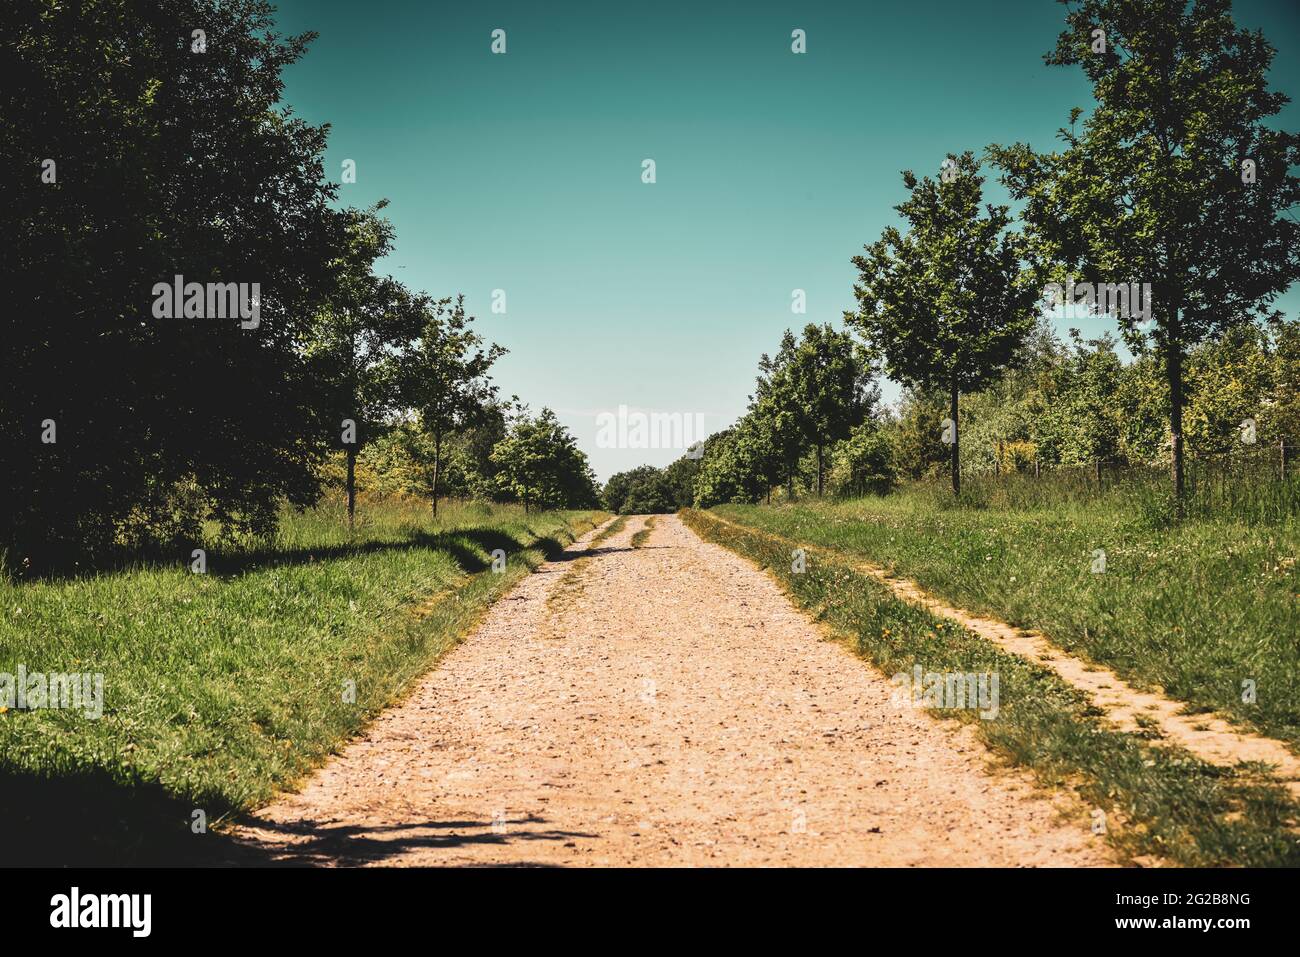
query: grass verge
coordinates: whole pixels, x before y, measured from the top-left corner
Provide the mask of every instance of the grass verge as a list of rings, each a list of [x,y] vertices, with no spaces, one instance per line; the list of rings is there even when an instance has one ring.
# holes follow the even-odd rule
[[[1300,755],[1300,524],[1291,519],[1266,525],[1225,518],[1198,519],[1175,526],[1149,523],[1118,499],[1001,509],[945,506],[920,493],[905,492],[887,497],[780,507],[724,506],[716,511],[726,518],[791,539],[852,554],[909,579],[953,605],[1040,632],[1075,655],[1110,668],[1135,687],[1160,692],[1189,703],[1190,713],[1215,711],[1245,727],[1282,740]]]
[[[1300,841],[1294,832],[1299,811],[1285,790],[1256,767],[1229,769],[1209,765],[1179,749],[1151,745],[1136,736],[1111,729],[1082,694],[1049,671],[1003,651],[959,626],[900,600],[883,584],[853,568],[853,562],[820,552],[806,560],[803,573],[795,573],[792,552],[800,543],[758,529],[739,527],[697,510],[684,510],[680,516],[696,533],[745,557],[771,572],[796,602],[887,675],[906,673],[919,664],[926,672],[999,675],[1001,700],[996,719],[982,721],[972,709],[945,710],[937,713],[972,723],[978,735],[1001,759],[1029,769],[1044,788],[1072,787],[1085,803],[1104,812],[1107,838],[1124,860],[1137,863],[1151,857],[1187,866],[1294,866],[1300,863]]]
[[[142,566],[101,575],[0,586],[0,673],[102,674],[103,717],[87,718],[86,709],[8,710],[0,716],[0,815],[13,833],[25,835],[38,860],[59,861],[148,861],[177,825],[188,835],[196,809],[212,824],[233,813],[257,806],[319,765],[377,713],[394,702],[476,623],[493,601],[594,522],[593,512],[524,514],[518,507],[448,507],[435,523],[421,504],[392,503],[367,507],[364,523],[350,540],[336,505],[288,518],[274,547],[211,552],[206,574],[191,574],[188,554],[171,566]],[[492,571],[493,551],[507,554],[504,572]]]

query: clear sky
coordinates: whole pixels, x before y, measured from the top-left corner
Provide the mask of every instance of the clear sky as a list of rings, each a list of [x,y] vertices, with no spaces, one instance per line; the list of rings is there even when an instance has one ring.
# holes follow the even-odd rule
[[[596,415],[619,407],[704,415],[707,432],[727,426],[744,411],[760,353],[774,351],[784,328],[838,319],[853,303],[851,257],[898,218],[892,207],[905,198],[899,170],[935,173],[945,153],[1019,141],[1047,150],[1072,106],[1091,106],[1081,70],[1042,64],[1063,24],[1064,8],[1053,0],[858,0],[854,2],[511,2],[447,3],[424,0],[279,0],[281,31],[320,33],[302,62],[287,70],[285,99],[304,120],[332,125],[326,170],[340,179],[343,159],[356,160],[358,182],[341,187],[341,201],[361,207],[387,197],[398,246],[383,268],[414,288],[439,296],[463,292],[483,334],[511,350],[494,374],[504,393],[554,410],[578,438],[600,478],[641,463],[668,464],[682,450],[598,448]],[[1300,99],[1300,1],[1236,0],[1237,23],[1263,32],[1278,49],[1272,86]],[[791,314],[793,289],[807,290],[807,315]],[[1300,106],[1292,103],[1280,119],[1287,129],[1300,128]],[[491,32],[506,30],[506,55],[491,54]],[[791,53],[791,31],[806,31],[807,54]],[[505,290],[507,313],[490,312],[494,289]],[[657,183],[642,183],[642,161],[655,160]],[[1295,315],[1300,297],[1293,289],[1281,305]],[[1107,324],[1074,322],[1090,334]]]

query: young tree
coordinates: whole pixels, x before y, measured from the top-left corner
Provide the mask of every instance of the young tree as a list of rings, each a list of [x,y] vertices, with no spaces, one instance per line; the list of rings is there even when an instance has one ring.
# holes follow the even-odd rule
[[[1024,244],[1018,235],[1008,229],[1011,219],[1006,206],[986,205],[981,215],[983,177],[971,152],[949,157],[939,182],[906,170],[902,177],[911,196],[896,208],[908,223],[909,233],[888,226],[881,238],[852,260],[861,275],[854,289],[859,305],[858,313],[846,313],[845,320],[863,335],[873,357],[883,357],[888,376],[904,385],[922,389],[945,389],[949,400],[950,463],[954,495],[960,493],[959,396],[994,379],[1017,360],[1019,346],[1033,326],[1040,294],[1033,272],[1023,267]]]
[[[534,419],[525,412],[514,422],[507,437],[496,445],[490,457],[499,466],[501,483],[529,510],[535,507],[583,508],[595,505],[599,498],[594,477],[585,455],[577,446],[576,440],[547,407]]]
[[[1239,323],[1270,315],[1272,300],[1300,277],[1300,224],[1283,216],[1300,201],[1300,180],[1289,171],[1300,164],[1300,136],[1264,126],[1289,100],[1267,88],[1266,76],[1276,51],[1262,35],[1236,28],[1228,0],[1082,0],[1066,14],[1066,26],[1046,63],[1081,66],[1092,84],[1096,107],[1077,133],[1078,107],[1071,112],[1071,130],[1060,130],[1063,151],[1039,155],[1023,144],[989,150],[1014,198],[1026,200],[1027,235],[1050,257],[1092,283],[1150,282],[1154,327],[1148,335],[1162,360],[1168,394],[1173,489],[1181,514],[1184,489],[1184,364],[1188,348]],[[1130,308],[1117,315],[1126,339],[1139,346],[1149,337],[1138,326],[1146,319]]]
[[[432,511],[436,517],[439,494],[439,471],[442,466],[444,443],[449,434],[480,421],[486,408],[496,397],[497,387],[490,382],[489,368],[507,351],[499,345],[487,344],[471,327],[474,318],[465,313],[462,296],[434,301],[425,299],[419,304],[424,319],[419,341],[401,360],[399,371],[402,395],[406,403],[419,413],[423,426],[433,438]]]
[[[748,467],[757,469],[769,487],[786,480],[790,500],[795,496],[795,480],[804,446],[804,426],[806,416],[797,382],[792,371],[798,346],[791,330],[785,330],[777,353],[771,358],[765,352],[760,358],[755,393],[750,397],[745,434],[736,438],[750,446],[743,457]]]
[[[1112,461],[1121,457],[1123,416],[1117,400],[1121,390],[1122,366],[1110,336],[1085,342],[1076,330],[1071,330],[1071,349],[1052,372],[1051,398],[1037,420],[1035,430],[1038,452],[1043,460],[1066,465],[1087,465],[1097,460]]]
[[[878,398],[878,391],[873,392],[870,365],[849,333],[835,331],[829,323],[820,326],[810,323],[805,327],[787,367],[793,393],[798,397],[797,422],[803,441],[816,450],[816,494],[821,497],[824,490],[825,450],[828,445],[848,437],[853,428],[863,422]]]
[[[337,263],[336,289],[319,313],[305,355],[328,393],[325,427],[338,436],[346,457],[346,492],[349,529],[353,527],[356,495],[355,471],[358,454],[399,407],[401,396],[394,360],[420,334],[419,313],[413,297],[397,281],[372,274],[373,263],[392,249],[392,227],[377,214],[387,204],[381,203],[369,211],[344,211],[348,244]]]
[[[943,445],[934,441],[934,437],[942,433],[942,424],[948,405],[948,397],[935,390],[928,392],[911,387],[905,387],[898,403],[896,412],[882,428],[889,439],[894,463],[900,474],[914,480],[939,473],[945,465],[950,465],[950,455]]]
[[[497,444],[508,435],[510,423],[518,404],[517,396],[506,400],[488,402],[471,425],[454,436],[450,455],[448,459],[461,476],[466,495],[479,500],[493,499],[500,492],[500,484],[497,479],[499,468],[491,459],[491,454]]]

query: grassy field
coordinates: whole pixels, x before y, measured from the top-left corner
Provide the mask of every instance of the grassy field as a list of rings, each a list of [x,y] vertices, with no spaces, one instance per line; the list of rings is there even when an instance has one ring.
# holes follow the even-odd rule
[[[776,509],[726,507],[716,512],[752,527],[720,521],[711,512],[685,511],[682,518],[698,533],[766,567],[798,602],[856,651],[888,675],[907,673],[917,664],[929,672],[999,675],[1001,704],[993,720],[981,720],[974,709],[943,710],[943,715],[972,723],[977,733],[1003,760],[1030,769],[1044,787],[1071,786],[1086,803],[1094,827],[1105,826],[1106,837],[1126,861],[1160,859],[1185,866],[1300,865],[1300,843],[1294,831],[1300,812],[1285,790],[1255,767],[1221,768],[1204,763],[1181,749],[1153,745],[1140,736],[1112,730],[1083,694],[1046,669],[1005,652],[962,627],[898,599],[887,586],[854,567],[862,550],[843,546],[843,557],[830,552],[809,553],[802,573],[792,568],[792,544],[857,542],[842,525],[872,506],[859,503],[850,506]],[[893,538],[924,534],[923,527],[892,527]],[[795,539],[773,536],[766,528],[780,528],[798,535]]]
[[[342,511],[335,502],[286,519],[278,540],[270,547],[209,550],[207,574],[191,573],[188,553],[169,566],[148,565],[80,578],[0,584],[0,673],[89,673],[103,676],[104,709],[97,721],[80,710],[8,710],[0,715],[0,814],[9,830],[45,835],[49,826],[86,814],[95,817],[94,836],[119,860],[125,843],[143,839],[139,820],[158,816],[190,825],[193,809],[203,809],[209,822],[261,803],[317,765],[381,709],[396,700],[458,640],[497,596],[599,518],[595,513],[525,513],[516,506],[448,505],[433,522],[423,502],[362,505],[356,537],[350,541]],[[509,557],[502,574],[490,568],[496,548]]]
[[[1282,517],[1268,523],[1213,515],[1175,525],[1153,520],[1121,493],[1084,500],[1041,501],[995,507],[958,506],[926,489],[878,498],[777,507],[725,506],[717,510],[724,517],[801,542],[822,546],[884,566],[955,605],[1045,633],[1053,642],[1088,660],[1107,665],[1131,683],[1188,702],[1190,711],[1216,710],[1241,724],[1282,739],[1300,753],[1300,520]],[[1244,683],[1254,682],[1255,701],[1243,701]]]

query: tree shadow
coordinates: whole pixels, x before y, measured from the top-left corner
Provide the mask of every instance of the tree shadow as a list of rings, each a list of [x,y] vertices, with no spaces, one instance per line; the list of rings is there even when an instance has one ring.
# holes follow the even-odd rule
[[[556,562],[570,562],[587,557],[599,556],[614,553],[630,551],[635,550],[628,546],[606,546],[602,545],[575,552],[561,552],[557,554],[548,554],[548,560]]]
[[[599,837],[596,833],[548,828],[546,818],[530,816],[508,820],[466,820],[420,821],[400,824],[360,825],[322,824],[311,820],[288,823],[268,822],[254,817],[242,822],[256,828],[270,840],[236,837],[225,850],[236,855],[250,855],[248,859],[231,863],[269,863],[279,866],[341,865],[352,866],[380,863],[418,849],[450,849],[478,845],[505,845],[521,842],[571,842]],[[539,866],[530,862],[523,866]],[[451,831],[473,833],[442,833]]]
[[[236,549],[225,552],[215,549],[208,550],[206,574],[223,578],[233,578],[265,568],[288,567],[402,550],[424,549],[447,552],[461,569],[469,573],[484,571],[491,566],[490,554],[499,548],[508,555],[527,547],[498,529],[472,527],[434,532],[412,531],[405,538],[385,541],[345,542],[327,546],[288,548],[272,545]],[[120,556],[83,568],[54,568],[22,578],[22,582],[64,582],[106,574],[123,573],[136,570],[188,567],[190,562],[190,545],[180,552],[169,554],[152,551]],[[541,540],[562,548],[553,537]]]
[[[467,528],[433,533],[417,531],[400,540],[357,543],[342,543],[321,548],[303,548],[287,549],[271,547],[223,555],[219,553],[209,557],[208,573],[222,578],[232,578],[266,568],[287,567],[395,551],[421,549],[448,553],[462,570],[472,574],[487,570],[491,565],[491,552],[500,549],[507,555],[527,547],[501,530],[487,528]]]
[[[232,834],[223,826],[195,832],[195,802],[176,798],[154,782],[125,785],[100,771],[51,778],[7,773],[0,789],[0,818],[5,824],[3,864],[12,867],[190,866],[195,867],[358,865],[379,863],[417,849],[451,849],[472,845],[543,841],[573,841],[596,838],[596,833],[548,828],[546,820],[532,815],[505,821],[475,820],[422,821],[387,825],[335,825],[306,821],[283,825],[244,815],[232,820],[258,829],[268,840]],[[207,808],[209,826],[219,812]]]
[[[155,782],[122,783],[103,771],[86,771],[52,777],[39,776],[5,771],[0,789],[0,819],[5,823],[4,865],[22,867],[75,866],[180,866],[207,863],[223,838],[215,832],[194,833],[195,811],[203,809],[193,801],[182,801]],[[203,808],[209,820],[221,812]]]

